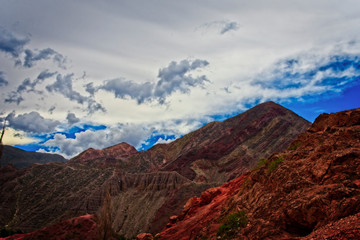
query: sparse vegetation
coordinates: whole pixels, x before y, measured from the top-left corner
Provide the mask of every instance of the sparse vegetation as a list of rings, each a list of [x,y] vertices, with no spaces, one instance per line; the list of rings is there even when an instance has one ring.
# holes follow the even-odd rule
[[[267,167],[268,171],[268,173],[271,173],[272,172],[278,167],[280,163],[284,161],[283,157],[282,156],[278,156],[278,157],[270,162]]]
[[[222,239],[233,239],[236,235],[239,230],[240,229],[246,227],[248,223],[248,219],[245,212],[244,211],[240,211],[240,212],[233,213],[228,216],[225,221],[219,228],[217,234],[217,236],[221,238]]]
[[[267,163],[268,159],[260,159],[260,160],[257,164],[255,168],[255,170],[258,170]]]
[[[301,146],[301,142],[294,142],[289,146],[288,150],[294,151],[295,150],[300,146]]]

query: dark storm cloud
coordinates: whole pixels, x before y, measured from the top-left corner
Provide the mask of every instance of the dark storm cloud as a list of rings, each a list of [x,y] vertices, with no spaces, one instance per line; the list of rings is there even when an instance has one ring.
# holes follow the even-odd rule
[[[39,114],[38,112],[32,111],[33,112],[17,115],[16,117],[14,112],[8,115],[9,126],[17,130],[21,130],[26,132],[39,133],[46,133],[54,131],[55,129],[60,123],[59,121],[52,120],[50,119],[46,119]]]
[[[72,82],[73,74],[70,74],[63,76],[60,74],[58,74],[55,83],[54,83],[50,85],[46,86],[47,91],[51,92],[55,92],[60,94],[67,98],[80,104],[82,104],[87,103],[89,112],[92,113],[96,111],[101,111],[105,112],[105,110],[103,106],[102,106],[93,99],[90,97],[85,96],[81,95],[78,91],[73,90]]]
[[[159,80],[155,83],[147,82],[139,84],[122,78],[110,80],[107,81],[101,86],[95,89],[97,90],[102,89],[106,91],[113,92],[117,98],[124,98],[128,97],[137,100],[138,104],[140,104],[146,101],[156,100],[161,104],[163,104],[166,98],[174,92],[178,91],[182,93],[186,93],[189,92],[191,87],[202,85],[208,80],[205,75],[194,77],[189,73],[196,69],[206,67],[209,63],[205,60],[200,60],[198,59],[194,61],[184,60],[178,63],[174,61],[170,63],[167,67],[160,69],[158,75]],[[87,86],[87,91],[91,93],[95,91],[95,90],[92,84]]]
[[[12,57],[16,58],[20,57],[19,56],[23,51],[24,46],[30,42],[30,38],[20,38],[15,36],[10,32],[2,28],[0,28],[0,51],[4,52],[11,55]]]
[[[5,103],[16,103],[19,105],[24,99],[22,95],[25,92],[29,93],[30,92],[36,92],[40,94],[43,92],[39,91],[36,91],[35,88],[38,84],[42,83],[44,80],[53,76],[57,73],[55,72],[50,72],[46,69],[39,74],[37,78],[32,81],[28,78],[27,78],[17,87],[16,91],[13,91],[9,93],[7,98],[5,99]]]
[[[80,119],[76,117],[77,116],[73,113],[68,113],[67,118],[66,118],[69,124],[71,125],[76,123],[80,121]]]
[[[38,61],[43,60],[48,60],[51,58],[53,59],[54,63],[56,63],[59,67],[64,68],[65,68],[65,66],[66,58],[54,50],[50,48],[48,48],[35,52],[28,49],[25,50],[25,56],[24,67],[30,68],[34,66]]]
[[[5,79],[4,72],[0,71],[0,86],[6,86],[8,83],[9,82]]]

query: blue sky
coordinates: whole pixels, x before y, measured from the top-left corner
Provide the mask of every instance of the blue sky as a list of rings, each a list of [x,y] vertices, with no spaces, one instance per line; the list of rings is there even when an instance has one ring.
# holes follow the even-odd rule
[[[60,153],[69,159],[90,147],[101,149],[122,142],[127,142],[140,150],[147,149],[157,143],[167,143],[214,120],[223,120],[265,101],[275,101],[312,122],[322,112],[330,113],[359,107],[360,77],[360,2],[356,0],[337,1],[333,0],[301,1],[261,0],[187,1],[97,1],[93,0],[61,1],[34,0],[30,2],[18,0],[0,0],[0,116],[1,124],[7,116],[7,127],[4,143],[28,150]]]

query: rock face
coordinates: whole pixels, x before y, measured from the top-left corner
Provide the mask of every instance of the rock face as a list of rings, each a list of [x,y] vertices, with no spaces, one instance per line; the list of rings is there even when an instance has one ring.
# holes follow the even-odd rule
[[[32,152],[25,151],[15,147],[5,145],[3,150],[3,154],[1,158],[1,166],[7,166],[5,165],[11,164],[18,168],[25,168],[33,164],[37,163],[41,164],[51,162],[66,162],[66,159],[60,155],[56,154],[55,154]]]
[[[202,193],[200,197],[194,197],[189,200],[181,213],[177,217],[173,217],[158,239],[224,239],[359,239],[360,233],[360,109],[356,109],[332,114],[324,114],[319,116],[311,127],[294,141],[287,150],[279,154],[275,154],[266,160],[262,161],[251,171],[220,187],[210,189]],[[246,220],[235,217],[234,213],[244,213]]]
[[[256,165],[259,159],[269,157],[272,153],[284,150],[300,133],[305,131],[310,125],[307,121],[288,110],[272,102],[267,102],[223,122],[214,122],[169,144],[157,145],[147,151],[138,151],[133,147],[125,143],[101,150],[89,149],[65,163],[52,163],[37,165],[21,170],[6,168],[0,170],[0,225],[28,232],[73,217],[89,214],[95,214],[102,205],[105,196],[108,190],[112,198],[113,220],[113,230],[130,238],[144,232],[155,233],[161,231],[170,216],[178,215],[187,200],[194,196],[198,196],[206,189],[220,185],[239,176]],[[210,203],[212,198],[220,195],[216,191],[201,195],[203,205]]]

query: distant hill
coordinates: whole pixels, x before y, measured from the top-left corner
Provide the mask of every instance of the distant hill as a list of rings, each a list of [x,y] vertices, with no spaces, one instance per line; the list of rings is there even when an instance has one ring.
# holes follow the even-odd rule
[[[161,231],[171,215],[179,214],[188,199],[199,195],[208,188],[218,186],[245,173],[255,166],[259,160],[270,157],[273,153],[283,151],[300,134],[306,131],[310,123],[291,111],[273,102],[268,102],[259,105],[243,113],[222,122],[213,122],[168,144],[159,144],[146,151],[138,151],[128,143],[121,143],[101,150],[89,149],[65,163],[51,163],[36,165],[29,168],[17,170],[9,167],[0,170],[0,228],[5,226],[27,232],[74,217],[86,214],[95,214],[102,205],[106,192],[110,191],[113,204],[113,230],[130,238],[141,232],[155,233]]]
[[[21,149],[11,146],[5,145],[3,150],[3,154],[1,160],[1,166],[3,167],[9,164],[13,165],[17,168],[24,168],[36,163],[43,164],[43,163],[54,162],[64,162],[68,161],[62,156],[57,154],[44,153],[25,151]]]

